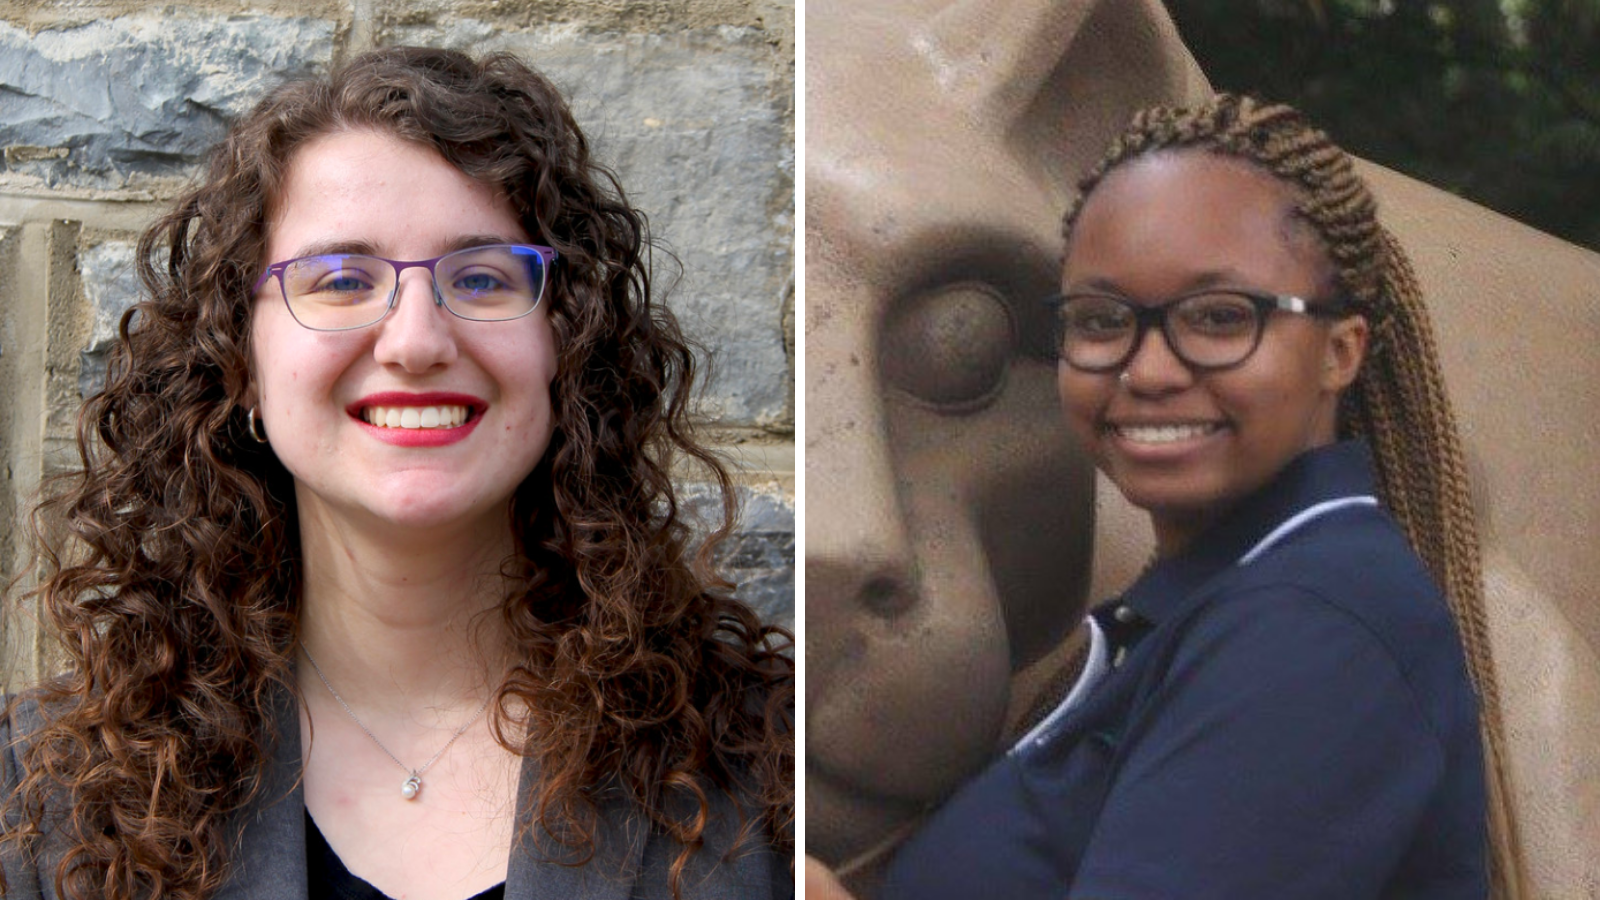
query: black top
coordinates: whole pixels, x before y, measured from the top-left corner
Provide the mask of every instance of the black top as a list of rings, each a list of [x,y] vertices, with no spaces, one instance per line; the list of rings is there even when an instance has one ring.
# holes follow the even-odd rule
[[[394,900],[368,882],[351,873],[326,840],[307,809],[305,816],[308,900]],[[467,900],[503,900],[506,886],[502,881]]]
[[[967,785],[899,852],[879,900],[958,898],[1206,898],[1480,900],[1487,895],[1485,799],[1476,705],[1455,628],[1440,593],[1390,517],[1375,503],[1369,456],[1361,443],[1345,443],[1308,452],[1178,556],[1160,561],[1116,602],[1096,612],[1118,663],[1055,727],[1022,743]]]

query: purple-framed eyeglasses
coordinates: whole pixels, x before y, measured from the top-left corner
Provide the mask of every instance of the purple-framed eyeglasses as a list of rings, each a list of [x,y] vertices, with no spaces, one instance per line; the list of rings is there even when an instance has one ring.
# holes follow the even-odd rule
[[[428,260],[403,261],[358,254],[324,254],[271,263],[255,284],[256,292],[275,275],[292,317],[302,326],[317,331],[341,331],[364,327],[382,320],[395,305],[399,273],[410,267],[426,267],[432,276],[435,302],[457,317],[474,321],[506,321],[526,316],[538,307],[549,280],[549,271],[559,256],[556,250],[547,246],[520,244],[494,244],[463,249]]]

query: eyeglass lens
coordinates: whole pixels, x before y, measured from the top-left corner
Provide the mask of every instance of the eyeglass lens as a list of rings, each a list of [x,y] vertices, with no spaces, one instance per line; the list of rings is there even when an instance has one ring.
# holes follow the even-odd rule
[[[1164,306],[1141,308],[1117,297],[1088,295],[1069,297],[1061,304],[1061,353],[1070,365],[1087,371],[1107,371],[1124,365],[1135,351],[1142,330],[1141,319],[1151,328],[1159,324],[1172,351],[1185,363],[1202,368],[1216,368],[1237,365],[1255,350],[1263,320],[1263,312],[1245,295],[1218,292],[1192,295]]]
[[[397,288],[398,273],[391,261],[371,256],[335,254],[304,258],[290,262],[282,271],[281,284],[292,313],[301,324],[314,329],[333,330],[361,327],[381,320],[387,312]],[[534,248],[517,245],[495,245],[465,249],[441,258],[432,266],[435,290],[451,313],[469,320],[493,321],[517,318],[532,311],[541,299],[546,281],[546,268],[543,256]]]

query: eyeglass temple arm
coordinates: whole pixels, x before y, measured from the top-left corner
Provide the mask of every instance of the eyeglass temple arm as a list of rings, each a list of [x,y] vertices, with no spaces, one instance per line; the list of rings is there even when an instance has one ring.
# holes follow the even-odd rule
[[[1306,299],[1292,295],[1276,295],[1266,298],[1271,300],[1274,308],[1292,313],[1314,317],[1328,317],[1339,318],[1353,313],[1353,305],[1345,297],[1336,297],[1325,303],[1314,305]]]
[[[269,265],[261,274],[252,287],[252,294],[259,291],[264,285],[275,273],[283,268],[284,263]]]

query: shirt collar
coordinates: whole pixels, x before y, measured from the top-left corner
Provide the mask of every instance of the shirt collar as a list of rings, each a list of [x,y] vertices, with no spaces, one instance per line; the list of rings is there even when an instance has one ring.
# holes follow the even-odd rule
[[[1156,561],[1115,604],[1130,608],[1142,620],[1154,625],[1208,579],[1234,563],[1281,523],[1312,505],[1341,497],[1374,493],[1370,451],[1362,440],[1348,440],[1309,450],[1292,460],[1270,483],[1251,495],[1195,539],[1194,543],[1176,556]]]

